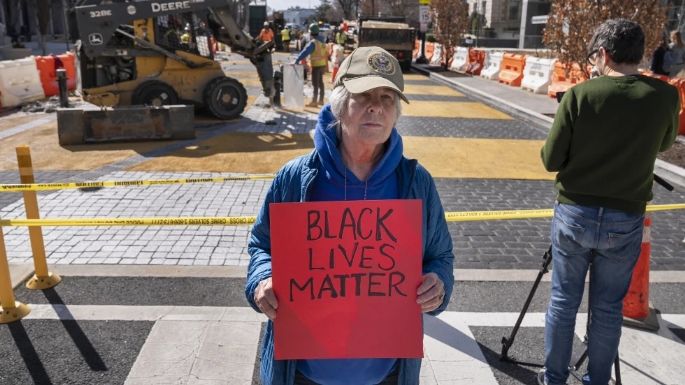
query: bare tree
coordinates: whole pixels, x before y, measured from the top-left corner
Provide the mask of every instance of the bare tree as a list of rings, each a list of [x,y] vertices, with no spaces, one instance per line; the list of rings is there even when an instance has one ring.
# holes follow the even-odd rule
[[[552,8],[544,32],[544,43],[555,52],[560,60],[566,64],[568,71],[573,62],[580,63],[584,70],[587,54],[587,46],[596,28],[605,20],[615,18],[625,18],[630,19],[640,24],[645,34],[645,56],[650,55],[659,44],[666,22],[666,8],[661,0],[553,0]]]
[[[468,4],[463,0],[432,0],[431,5],[431,9],[433,24],[433,30],[436,41],[442,45],[443,49],[443,65],[446,69],[449,60],[452,56],[456,46],[460,43],[462,36],[466,31],[468,26]]]
[[[359,0],[337,0],[337,2],[344,15],[345,19],[351,20],[352,19],[356,19],[357,15],[356,15],[359,4]]]

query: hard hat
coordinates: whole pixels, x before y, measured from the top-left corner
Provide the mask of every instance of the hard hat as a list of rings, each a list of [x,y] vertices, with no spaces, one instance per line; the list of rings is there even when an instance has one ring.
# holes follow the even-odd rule
[[[318,35],[319,31],[319,26],[315,23],[311,23],[309,27],[309,30],[311,34]]]
[[[269,26],[269,22],[267,21],[266,20],[263,24],[264,27],[268,27]]]

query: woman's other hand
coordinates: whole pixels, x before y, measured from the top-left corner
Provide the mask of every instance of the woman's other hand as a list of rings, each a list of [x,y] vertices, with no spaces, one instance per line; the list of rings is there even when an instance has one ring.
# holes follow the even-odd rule
[[[436,273],[431,272],[427,274],[423,275],[421,284],[417,290],[417,303],[421,305],[422,312],[429,312],[438,308],[443,302],[445,291],[444,284]]]
[[[276,312],[278,305],[276,297],[273,291],[272,282],[272,278],[270,277],[259,282],[254,297],[254,302],[258,307],[269,319],[274,320],[276,317]]]

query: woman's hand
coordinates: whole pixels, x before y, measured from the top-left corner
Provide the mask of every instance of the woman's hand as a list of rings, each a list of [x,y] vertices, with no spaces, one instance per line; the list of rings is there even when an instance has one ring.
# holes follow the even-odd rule
[[[259,282],[259,283],[255,291],[254,300],[255,303],[258,307],[269,319],[274,320],[276,317],[276,311],[278,307],[277,300],[273,291],[272,284],[272,278],[270,277]]]
[[[442,304],[445,294],[444,284],[436,273],[431,272],[427,274],[423,275],[421,284],[417,290],[417,303],[421,305],[422,312],[429,312],[435,310]]]

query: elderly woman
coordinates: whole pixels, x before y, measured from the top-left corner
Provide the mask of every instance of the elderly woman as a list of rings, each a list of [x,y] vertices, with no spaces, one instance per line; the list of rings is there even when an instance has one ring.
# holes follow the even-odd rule
[[[419,384],[420,359],[338,359],[283,361],[274,359],[274,341],[272,321],[278,316],[278,300],[272,289],[271,247],[269,229],[269,203],[282,202],[400,199],[421,199],[423,203],[422,226],[423,273],[422,281],[415,294],[423,312],[434,315],[444,310],[449,302],[453,284],[453,261],[452,244],[441,203],[432,178],[429,173],[414,160],[404,158],[402,139],[394,127],[401,113],[401,99],[408,102],[403,94],[404,80],[397,60],[385,50],[377,47],[362,47],[355,50],[341,65],[328,105],[321,110],[314,136],[315,149],[309,154],[289,162],[277,174],[267,194],[249,240],[250,259],[245,294],[251,306],[269,318],[261,354],[261,379],[264,384],[353,384],[357,385],[386,384]]]

